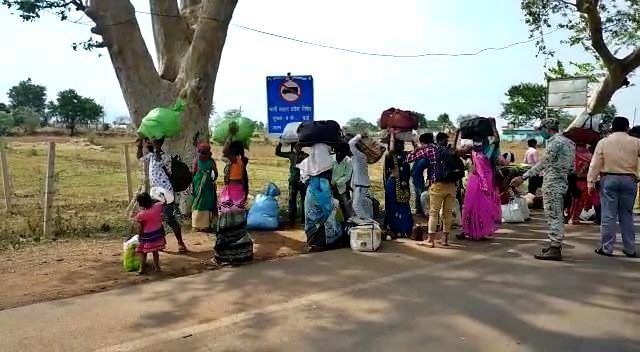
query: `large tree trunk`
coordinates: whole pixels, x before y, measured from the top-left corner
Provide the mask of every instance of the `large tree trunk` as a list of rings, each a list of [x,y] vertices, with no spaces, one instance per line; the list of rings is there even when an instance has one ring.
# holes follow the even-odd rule
[[[212,100],[217,73],[228,28],[237,0],[195,0],[183,1],[179,12],[177,0],[150,0],[153,29],[157,50],[159,69],[155,68],[135,17],[135,9],[129,0],[91,0],[85,13],[97,24],[91,31],[103,37],[102,46],[107,48],[133,123],[138,126],[143,116],[150,110],[159,106],[170,106],[180,97],[187,103],[186,110],[182,115],[183,129],[181,136],[166,142],[168,153],[181,155],[186,161],[193,157],[193,142],[196,136],[203,141],[208,137],[208,122],[212,107]]]

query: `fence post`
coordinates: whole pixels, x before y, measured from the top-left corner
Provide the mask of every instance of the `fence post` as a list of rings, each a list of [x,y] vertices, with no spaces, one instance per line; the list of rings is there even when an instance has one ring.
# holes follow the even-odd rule
[[[130,163],[129,146],[128,144],[124,144],[124,160],[126,172],[127,189],[128,193],[128,199],[130,203],[133,198],[133,188],[131,176],[131,167]]]
[[[0,165],[1,163],[2,176],[4,193],[6,212],[9,213],[12,211],[12,206],[11,201],[12,191],[11,178],[9,173],[9,169],[6,152],[6,143],[4,139],[0,137]]]
[[[49,142],[48,149],[45,190],[44,209],[43,235],[47,238],[52,233],[53,227],[52,219],[53,217],[53,208],[55,192],[55,142]]]

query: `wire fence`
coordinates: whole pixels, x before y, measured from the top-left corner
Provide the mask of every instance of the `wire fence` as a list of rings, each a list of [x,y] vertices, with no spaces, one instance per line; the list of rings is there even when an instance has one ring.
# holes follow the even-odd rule
[[[3,186],[0,190],[0,198],[7,209],[0,224],[0,242],[18,242],[66,236],[88,236],[100,233],[128,233],[130,227],[129,214],[131,202],[137,192],[144,188],[144,165],[137,160],[135,144],[120,144],[97,146],[90,143],[70,141],[56,144],[52,142],[23,143],[17,142],[5,143],[1,146]],[[287,213],[289,162],[284,158],[268,157],[272,152],[263,148],[264,152],[250,157],[248,172],[250,183],[250,199],[263,191],[267,183],[274,182],[282,193],[278,198],[282,215]],[[373,192],[378,198],[382,197],[382,184],[375,175],[382,170],[372,170]],[[181,195],[188,209],[189,192]],[[222,188],[222,176],[217,181],[218,194]],[[222,165],[218,163],[220,175],[222,174]]]

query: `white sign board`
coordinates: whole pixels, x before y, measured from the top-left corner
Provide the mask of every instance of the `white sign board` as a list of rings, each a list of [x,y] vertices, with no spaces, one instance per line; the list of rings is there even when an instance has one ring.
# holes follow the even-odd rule
[[[588,79],[584,77],[573,77],[575,78],[553,79],[548,80],[548,86],[547,107],[552,108],[567,108],[584,107],[587,105]]]

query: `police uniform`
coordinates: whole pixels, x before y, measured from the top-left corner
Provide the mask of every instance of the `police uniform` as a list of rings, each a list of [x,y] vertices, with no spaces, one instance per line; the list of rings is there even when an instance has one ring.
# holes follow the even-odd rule
[[[544,212],[548,222],[549,230],[548,236],[551,242],[551,247],[561,247],[564,236],[564,209],[563,198],[568,190],[568,182],[567,178],[570,173],[574,172],[575,154],[575,144],[570,140],[559,133],[557,133],[548,138],[545,152],[542,160],[523,175],[523,179],[527,179],[531,177],[537,176],[544,171],[544,177],[542,187]],[[541,127],[558,131],[559,129],[559,124],[557,119],[548,118],[542,121]]]

